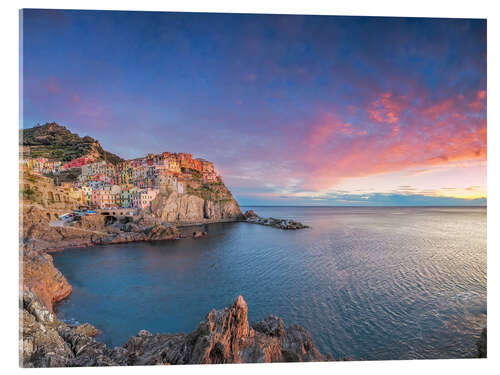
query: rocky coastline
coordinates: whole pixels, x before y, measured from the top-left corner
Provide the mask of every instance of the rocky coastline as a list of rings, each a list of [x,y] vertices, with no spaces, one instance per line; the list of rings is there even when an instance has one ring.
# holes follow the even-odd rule
[[[309,361],[322,361],[332,359],[322,355],[314,345],[311,335],[302,327],[295,325],[286,328],[280,318],[272,316],[250,325],[247,318],[247,306],[241,295],[226,309],[210,311],[195,330],[188,334],[152,334],[146,331],[141,331],[120,347],[112,349],[94,339],[97,331],[89,322],[76,327],[57,320],[53,308],[54,304],[70,295],[73,289],[62,273],[53,266],[52,256],[48,253],[69,248],[142,241],[171,240],[182,238],[177,226],[190,226],[215,222],[246,221],[236,202],[218,203],[214,205],[196,204],[195,214],[187,212],[185,206],[165,202],[166,196],[161,196],[151,209],[143,210],[137,217],[112,217],[100,215],[85,216],[71,226],[51,224],[55,214],[52,210],[35,203],[26,204],[21,207],[20,260],[20,298],[21,320],[20,349],[21,367],[120,366],[125,365],[235,363]],[[208,234],[203,231],[194,231],[192,238],[202,238]],[[176,218],[181,221],[175,223],[165,222]],[[171,213],[185,212],[180,216]]]
[[[87,323],[77,326],[71,326],[57,319],[52,309],[53,303],[63,298],[72,291],[65,277],[53,265],[51,255],[25,250],[25,270],[31,270],[25,273],[20,292],[20,366],[25,367],[56,367],[111,366],[199,364],[283,362],[296,362],[332,360],[332,356],[323,356],[315,346],[311,334],[297,324],[285,328],[282,319],[272,315],[261,321],[249,324],[247,314],[248,308],[242,296],[238,296],[229,307],[209,312],[192,333],[162,334],[155,334],[142,330],[120,347],[110,348],[94,339],[98,331],[91,325]],[[39,262],[41,256],[46,267],[36,267]]]

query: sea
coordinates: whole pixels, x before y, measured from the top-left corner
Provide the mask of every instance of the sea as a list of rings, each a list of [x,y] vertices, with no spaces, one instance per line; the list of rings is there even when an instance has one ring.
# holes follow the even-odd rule
[[[289,231],[244,222],[211,224],[196,228],[181,228],[187,234],[200,229],[208,231],[208,236],[198,239],[188,238],[170,241],[130,243],[67,250],[53,254],[55,266],[64,274],[73,287],[73,294],[55,306],[57,316],[70,324],[89,322],[100,330],[97,339],[111,346],[120,346],[142,329],[155,333],[192,332],[210,310],[228,307],[240,294],[246,299],[250,323],[272,314],[281,317],[286,325],[299,324],[310,332],[317,347],[324,354],[330,353],[335,358],[349,358],[355,360],[384,360],[450,358],[468,358],[477,356],[476,342],[486,324],[487,304],[487,209],[482,207],[242,207],[242,210],[252,209],[262,217],[289,218],[310,225],[308,229]]]

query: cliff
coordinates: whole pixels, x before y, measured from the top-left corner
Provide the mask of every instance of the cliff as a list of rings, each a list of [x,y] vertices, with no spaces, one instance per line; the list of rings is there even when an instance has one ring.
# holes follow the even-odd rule
[[[72,293],[72,288],[60,271],[56,269],[53,265],[52,257],[48,254],[26,249],[22,246],[21,252],[22,260],[20,270],[20,289],[25,291],[30,290],[36,293],[50,311],[53,311],[53,303],[62,300]]]
[[[20,304],[22,321],[20,338],[21,358],[21,366],[26,367],[122,366],[133,365],[248,363],[314,361],[323,361],[331,358],[326,358],[317,350],[309,333],[300,326],[293,325],[285,329],[281,319],[271,316],[250,326],[247,317],[247,305],[241,295],[228,307],[221,310],[213,310],[209,312],[194,331],[188,334],[152,334],[144,329],[128,340],[122,347],[108,348],[105,344],[97,342],[91,335],[95,332],[90,325],[73,327],[59,321],[43,302],[35,292],[27,290],[22,293]]]
[[[143,209],[140,215],[142,217],[150,216],[169,223],[197,223],[219,221],[233,221],[242,219],[242,214],[238,204],[226,189],[226,193],[222,195],[196,195],[192,193],[180,194],[174,191],[162,192],[158,194],[149,207]]]

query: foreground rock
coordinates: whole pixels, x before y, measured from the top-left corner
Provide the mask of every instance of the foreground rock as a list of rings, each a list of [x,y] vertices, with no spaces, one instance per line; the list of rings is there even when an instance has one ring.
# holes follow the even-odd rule
[[[21,247],[20,280],[20,291],[32,290],[37,294],[48,310],[52,311],[53,307],[53,303],[57,302],[65,298],[71,294],[72,288],[62,273],[54,267],[51,255]]]
[[[252,210],[248,210],[242,215],[248,223],[258,224],[267,226],[271,226],[279,229],[288,230],[292,230],[308,228],[310,227],[308,226],[296,221],[288,219],[264,218],[259,216]]]
[[[479,339],[477,343],[478,355],[479,358],[487,358],[487,328],[485,327],[482,331]]]
[[[172,364],[200,364],[311,361],[323,361],[327,359],[317,350],[309,333],[300,326],[293,325],[285,329],[282,320],[273,316],[249,326],[247,316],[247,305],[241,295],[228,308],[210,311],[194,331],[188,334],[153,334],[144,330],[128,340],[122,347],[108,348],[105,344],[97,342],[84,330],[70,326],[58,320],[37,295],[29,290],[23,292],[21,304],[22,313],[21,360],[22,367],[110,366]]]
[[[95,327],[88,323],[84,323],[76,327],[75,332],[75,333],[80,334],[86,335],[87,336],[92,337],[96,336],[99,332]]]

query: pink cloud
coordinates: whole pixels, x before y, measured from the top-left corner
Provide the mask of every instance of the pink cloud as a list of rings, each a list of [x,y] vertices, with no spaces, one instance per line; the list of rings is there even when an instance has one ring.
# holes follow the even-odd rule
[[[368,110],[368,117],[372,120],[378,123],[385,123],[392,124],[398,122],[401,113],[408,105],[405,96],[395,96],[390,92],[385,92],[380,94],[378,98],[372,102]]]
[[[390,93],[382,93],[374,104],[380,108],[373,113],[373,103],[366,108],[367,117],[378,123],[390,124],[393,126],[380,128],[370,133],[351,124],[343,122],[341,117],[328,114],[321,121],[317,121],[310,127],[310,135],[304,139],[301,146],[304,152],[299,159],[293,176],[303,181],[303,188],[313,190],[332,188],[343,179],[351,177],[358,177],[401,170],[413,167],[422,167],[449,164],[453,162],[471,160],[486,160],[486,123],[484,106],[474,105],[479,100],[484,102],[486,95],[479,92],[467,95],[443,98],[431,104],[426,97],[417,100],[413,98],[419,105],[409,106],[407,98],[401,97],[394,98]]]

